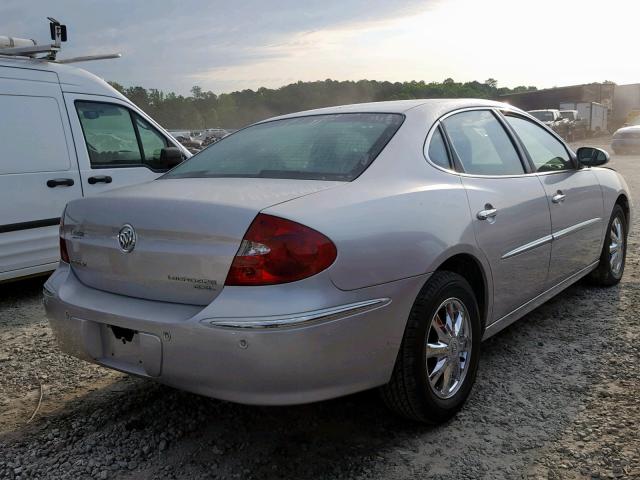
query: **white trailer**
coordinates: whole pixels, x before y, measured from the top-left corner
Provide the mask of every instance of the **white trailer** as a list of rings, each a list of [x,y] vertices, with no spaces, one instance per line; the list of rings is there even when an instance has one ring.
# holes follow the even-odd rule
[[[582,119],[586,120],[588,130],[596,134],[607,131],[608,110],[606,106],[596,102],[562,102],[559,107],[560,110],[577,110]]]

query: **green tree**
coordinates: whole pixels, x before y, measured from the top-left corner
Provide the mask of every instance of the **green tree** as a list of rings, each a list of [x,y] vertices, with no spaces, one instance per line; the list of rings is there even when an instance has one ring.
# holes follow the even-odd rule
[[[489,78],[484,82],[485,84],[486,85],[493,89],[496,89],[498,84],[497,80],[493,79],[494,78]]]
[[[125,89],[120,83],[113,81],[108,81],[107,83],[112,87],[120,93],[124,95]]]
[[[470,97],[495,99],[510,93],[537,90],[532,86],[519,86],[514,88],[498,87],[498,81],[492,78],[483,81],[457,82],[450,77],[441,82],[408,81],[404,82],[382,82],[371,80],[345,81],[326,80],[311,82],[296,82],[276,89],[260,88],[254,91],[250,89],[217,95],[210,91],[205,91],[199,86],[193,86],[188,97],[170,92],[166,93],[156,89],[146,89],[140,86],[124,87],[115,81],[109,83],[168,129],[237,128],[273,116],[303,110],[343,104],[376,101],[423,98],[451,98]]]

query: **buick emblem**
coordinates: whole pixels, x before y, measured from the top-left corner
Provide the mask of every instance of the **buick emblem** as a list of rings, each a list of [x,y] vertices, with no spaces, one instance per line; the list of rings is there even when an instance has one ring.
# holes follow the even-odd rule
[[[129,224],[124,224],[121,228],[118,233],[117,238],[121,251],[125,253],[130,253],[135,247],[137,239],[136,233],[133,227]]]

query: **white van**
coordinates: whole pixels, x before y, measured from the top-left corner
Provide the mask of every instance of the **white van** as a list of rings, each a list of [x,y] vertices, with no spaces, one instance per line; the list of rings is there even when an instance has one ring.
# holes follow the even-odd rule
[[[190,155],[172,136],[132,103],[101,79],[81,69],[42,60],[0,56],[0,282],[54,270],[59,260],[58,225],[60,216],[67,202],[79,197],[94,195],[112,189],[152,180]]]

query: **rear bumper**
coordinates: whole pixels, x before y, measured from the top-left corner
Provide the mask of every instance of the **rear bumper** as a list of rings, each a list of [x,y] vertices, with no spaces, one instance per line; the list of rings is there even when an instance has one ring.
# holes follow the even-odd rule
[[[385,384],[390,378],[410,308],[419,290],[426,280],[426,275],[350,292],[333,289],[329,295],[317,295],[309,309],[301,310],[296,300],[279,302],[280,308],[288,306],[296,313],[284,311],[274,316],[273,305],[261,307],[247,289],[265,287],[227,287],[208,308],[142,300],[99,291],[82,285],[67,266],[61,266],[45,285],[45,308],[52,328],[62,350],[71,355],[118,370],[150,378],[175,387],[216,398],[248,404],[277,405],[305,403],[339,396]],[[115,338],[112,326],[133,330],[137,333],[132,341],[125,344]],[[308,294],[304,287],[278,286],[291,296]],[[238,298],[244,298],[245,306],[239,306]],[[319,298],[324,298],[326,305],[318,305]],[[260,309],[268,314],[255,315]]]

